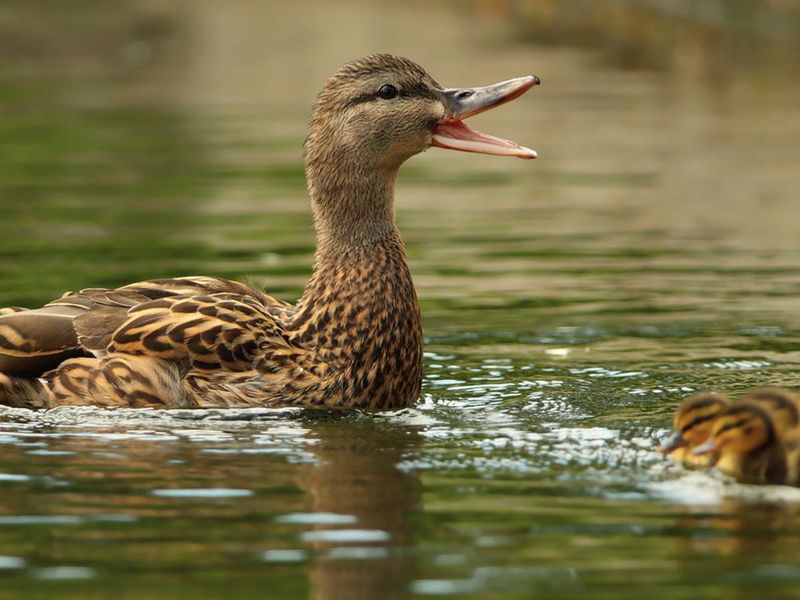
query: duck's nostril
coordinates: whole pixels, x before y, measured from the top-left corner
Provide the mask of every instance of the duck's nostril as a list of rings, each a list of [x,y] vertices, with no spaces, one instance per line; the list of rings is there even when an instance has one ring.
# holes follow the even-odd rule
[[[474,94],[474,90],[465,90],[458,93],[457,96],[458,99],[464,99],[468,98]]]

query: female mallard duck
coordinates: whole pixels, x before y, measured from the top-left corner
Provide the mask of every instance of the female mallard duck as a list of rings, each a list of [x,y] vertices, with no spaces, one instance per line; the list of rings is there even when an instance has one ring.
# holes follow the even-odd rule
[[[531,75],[480,88],[444,89],[413,61],[382,53],[344,65],[328,80],[318,98],[305,148],[306,173],[317,238],[314,274],[295,307],[242,284],[206,276],[144,281],[113,290],[91,289],[69,294],[37,310],[8,309],[0,319],[0,404],[35,407],[71,404],[143,407],[273,406],[288,405],[394,408],[412,405],[419,395],[421,382],[422,336],[418,303],[393,214],[394,183],[401,163],[432,146],[489,154],[535,158],[535,152],[506,140],[475,132],[462,122],[466,118],[514,99],[540,82]]]
[[[701,393],[685,398],[679,406],[674,418],[674,425],[675,433],[662,443],[658,450],[664,454],[671,455],[674,459],[689,466],[698,467],[703,467],[712,465],[712,459],[710,455],[697,456],[690,451],[706,441],[711,433],[714,420],[730,403],[729,397],[715,393]]]
[[[718,469],[742,482],[783,484],[787,482],[789,476],[786,450],[769,413],[758,404],[748,400],[742,400],[732,404],[718,414],[713,424],[711,434],[707,441],[691,450],[694,455],[701,456],[712,453],[718,457],[715,464]]]

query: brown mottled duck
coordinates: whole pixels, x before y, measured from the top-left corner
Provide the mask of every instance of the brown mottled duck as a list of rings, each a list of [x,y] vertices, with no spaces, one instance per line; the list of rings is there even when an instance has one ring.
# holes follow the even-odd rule
[[[413,61],[382,53],[344,65],[326,82],[318,98],[305,147],[306,174],[317,240],[313,275],[297,305],[289,305],[244,284],[212,277],[190,277],[150,280],[115,289],[90,289],[68,294],[36,310],[5,309],[0,318],[0,404],[27,407],[82,405],[138,407],[326,406],[395,408],[413,405],[421,391],[422,333],[417,298],[394,217],[394,184],[401,163],[432,146],[488,154],[535,158],[537,153],[516,143],[473,131],[462,120],[516,98],[540,81],[531,75],[484,87],[445,89]]]

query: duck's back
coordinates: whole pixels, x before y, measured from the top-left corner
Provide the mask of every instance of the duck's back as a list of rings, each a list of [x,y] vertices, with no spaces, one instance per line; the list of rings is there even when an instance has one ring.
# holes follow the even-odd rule
[[[115,289],[90,289],[68,294],[42,308],[33,310],[7,309],[0,319],[0,403],[15,406],[43,407],[64,404],[83,404],[125,406],[182,406],[194,404],[192,390],[186,386],[186,377],[196,371],[209,378],[226,374],[241,374],[255,369],[258,361],[270,347],[280,348],[288,344],[282,325],[292,314],[294,308],[242,283],[209,277],[186,277],[146,281]]]

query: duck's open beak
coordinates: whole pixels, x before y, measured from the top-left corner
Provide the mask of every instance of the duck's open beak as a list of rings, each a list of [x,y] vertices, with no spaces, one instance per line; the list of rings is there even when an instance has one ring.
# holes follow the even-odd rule
[[[434,127],[432,145],[450,149],[479,153],[508,156],[530,159],[537,158],[537,152],[511,141],[477,132],[463,123],[464,119],[515,99],[532,87],[541,83],[537,76],[526,76],[483,87],[446,89],[442,91],[442,100],[447,110],[446,117]]]
[[[680,431],[676,432],[662,443],[659,448],[658,451],[663,454],[669,454],[678,449],[679,448],[686,446],[686,441],[684,440]]]

